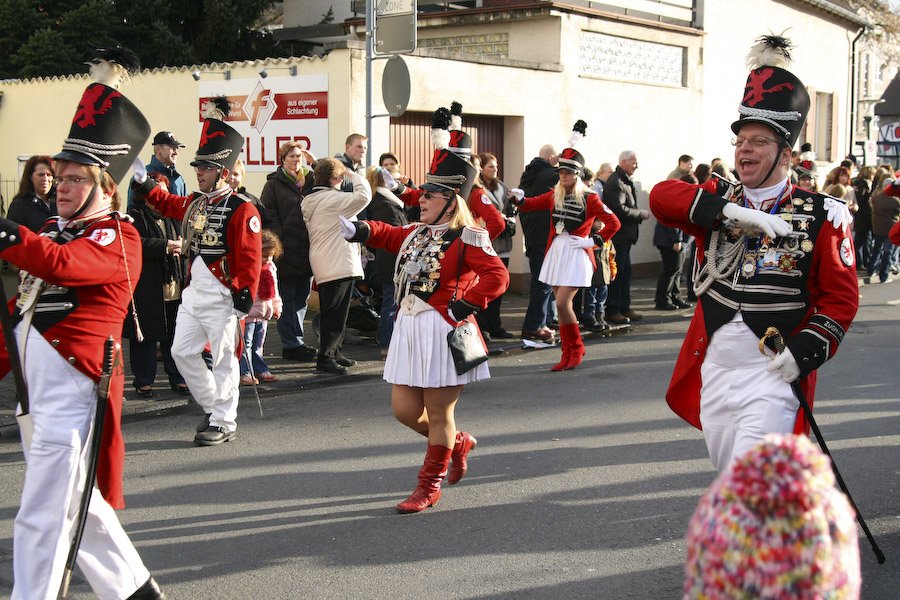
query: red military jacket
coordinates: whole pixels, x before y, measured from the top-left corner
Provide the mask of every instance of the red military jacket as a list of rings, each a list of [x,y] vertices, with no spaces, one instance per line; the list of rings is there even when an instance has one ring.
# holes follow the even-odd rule
[[[142,250],[140,236],[134,226],[117,212],[92,219],[84,219],[81,235],[61,245],[44,234],[58,231],[55,218],[47,221],[39,236],[23,226],[18,228],[19,242],[1,251],[0,256],[50,284],[39,299],[32,325],[69,363],[96,382],[100,380],[106,339],[111,335],[120,344],[123,321],[142,267]],[[114,367],[97,476],[98,485],[105,499],[115,508],[124,508],[122,485],[124,442],[120,427],[124,377],[121,352]],[[5,343],[0,350],[0,377],[9,371],[9,359]],[[35,367],[26,365],[26,371]]]
[[[740,309],[746,325],[761,338],[770,324],[778,327],[797,362],[803,378],[800,383],[811,406],[813,402],[817,368],[834,355],[858,308],[858,289],[851,232],[833,224],[828,218],[825,203],[836,201],[789,184],[773,212],[792,224],[791,235],[767,241],[774,256],[769,257],[761,242],[748,245],[748,252],[766,268],[748,278],[738,273],[727,281],[718,280],[701,296],[679,356],[666,398],[672,410],[695,427],[700,428],[699,413],[701,379],[700,372],[710,337]],[[662,224],[678,228],[696,237],[697,263],[703,268],[713,231],[722,226],[718,218],[727,202],[742,202],[742,190],[737,186],[727,199],[717,194],[725,193],[724,185],[712,180],[698,187],[675,179],[656,184],[650,195],[651,210]],[[797,420],[796,433],[808,432],[808,423],[802,418]]]
[[[261,266],[261,222],[259,212],[249,199],[233,192],[229,189],[219,205],[213,201],[208,216],[203,216],[204,222],[197,225],[199,232],[190,248],[190,264],[198,254],[209,268],[211,273],[232,293],[235,308],[248,314],[256,296]],[[180,196],[164,191],[149,180],[134,190],[164,216],[182,220],[184,232],[193,228],[201,211],[203,194],[196,192],[190,196]]]
[[[420,274],[423,288],[427,286],[430,290],[411,290],[439,312],[449,324],[457,325],[446,312],[458,285],[457,298],[474,308],[485,309],[488,303],[505,292],[509,284],[509,273],[491,245],[486,231],[482,228],[466,227],[459,231],[446,231],[443,237],[453,240],[431,255]],[[408,237],[415,235],[422,225],[393,226],[377,221],[366,221],[370,231],[369,238],[363,242],[367,245],[384,249],[392,253],[400,253],[401,248]],[[404,268],[406,258],[402,253],[398,260],[398,268]],[[395,300],[399,304],[407,290],[403,289]],[[462,252],[463,264],[460,270],[459,258]],[[474,322],[474,316],[470,314],[467,320]],[[461,252],[461,244],[465,244],[465,251]]]
[[[595,220],[600,219],[604,226],[599,235],[604,241],[609,241],[621,227],[621,223],[617,216],[600,200],[597,194],[592,192],[587,195],[584,210],[578,215],[572,215],[567,221],[569,235],[585,238],[592,234],[592,227]],[[525,198],[519,206],[519,210],[527,212],[531,211],[546,210],[553,211],[555,206],[555,189],[538,196]],[[551,227],[546,249],[550,247],[557,232],[555,227]],[[588,253],[595,270],[596,268],[596,258],[592,248],[583,248]],[[555,222],[557,217],[551,214]]]

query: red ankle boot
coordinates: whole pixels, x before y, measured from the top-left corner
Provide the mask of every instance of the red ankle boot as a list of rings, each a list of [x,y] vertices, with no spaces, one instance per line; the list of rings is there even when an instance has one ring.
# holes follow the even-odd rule
[[[416,489],[409,498],[396,506],[399,513],[411,513],[420,512],[431,506],[437,506],[441,496],[441,482],[447,474],[448,467],[453,449],[443,446],[429,444],[424,463],[418,475],[418,484]]]
[[[579,328],[577,324],[571,324],[564,327],[571,327],[570,336],[570,358],[566,369],[572,369],[581,364],[583,356],[585,355],[585,346],[582,339]]]
[[[566,324],[560,324],[559,330],[560,342],[562,349],[561,361],[550,369],[553,371],[562,371],[568,368],[568,365],[571,359],[572,345],[571,332],[570,325]],[[577,329],[577,324],[575,326]]]
[[[447,483],[451,485],[455,484],[466,474],[467,468],[467,456],[468,452],[476,447],[478,441],[474,437],[466,432],[458,431],[451,457],[452,462],[447,479]]]

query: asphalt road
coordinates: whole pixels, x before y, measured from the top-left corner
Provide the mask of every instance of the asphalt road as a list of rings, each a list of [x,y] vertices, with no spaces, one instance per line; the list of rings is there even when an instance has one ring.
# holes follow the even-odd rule
[[[126,509],[118,514],[145,561],[171,599],[358,599],[679,598],[683,579],[684,531],[700,496],[715,477],[700,434],[670,412],[662,400],[688,320],[637,327],[625,336],[590,340],[585,363],[575,371],[551,374],[558,350],[519,352],[490,359],[492,379],[466,388],[457,411],[458,425],[479,438],[465,480],[445,489],[440,505],[417,515],[398,515],[393,507],[412,491],[425,449],[425,441],[393,421],[389,406],[389,385],[375,377],[344,380],[327,387],[264,398],[264,420],[248,396],[241,409],[237,439],[220,447],[198,448],[190,442],[201,411],[195,406],[126,420]],[[847,483],[889,562],[878,566],[864,536],[860,538],[865,600],[900,598],[900,416],[898,360],[899,283],[863,287],[862,309],[835,359],[821,370],[815,413]],[[17,440],[0,437],[0,595],[9,595],[12,581],[12,528],[25,468]],[[70,599],[93,598],[87,583],[77,573]]]

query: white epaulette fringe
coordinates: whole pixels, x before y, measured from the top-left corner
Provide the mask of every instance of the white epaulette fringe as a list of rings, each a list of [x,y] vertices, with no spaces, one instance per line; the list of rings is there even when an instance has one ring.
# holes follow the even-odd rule
[[[491,242],[488,232],[484,228],[467,226],[463,228],[461,236],[462,242],[475,247],[485,248],[491,246]]]

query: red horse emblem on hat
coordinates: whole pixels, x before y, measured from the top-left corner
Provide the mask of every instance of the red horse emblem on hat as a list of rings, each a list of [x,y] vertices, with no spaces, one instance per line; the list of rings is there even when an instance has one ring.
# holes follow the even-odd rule
[[[573,159],[577,156],[577,151],[571,148],[567,148],[563,152],[562,151],[561,158],[568,159]]]
[[[97,84],[89,87],[85,92],[73,119],[73,123],[82,128],[96,125],[96,116],[105,114],[112,106],[112,100],[122,95],[118,92],[110,89],[105,86]],[[107,95],[103,96],[107,90],[111,92]]]
[[[763,86],[774,74],[774,69],[768,68],[755,70],[751,72],[745,91],[745,95],[742,102],[746,105],[752,107],[762,101],[766,95],[780,91],[784,89],[793,90],[793,84],[789,82],[779,84],[767,89]]]
[[[204,147],[212,138],[219,137],[226,137],[225,132],[220,130],[211,132],[208,131],[211,124],[211,120],[206,120],[204,123],[199,146]]]
[[[438,165],[446,159],[448,155],[445,151],[439,150],[435,150],[435,154],[434,154],[430,169],[429,174],[436,174]]]

